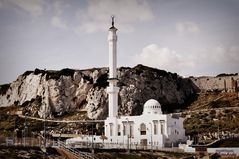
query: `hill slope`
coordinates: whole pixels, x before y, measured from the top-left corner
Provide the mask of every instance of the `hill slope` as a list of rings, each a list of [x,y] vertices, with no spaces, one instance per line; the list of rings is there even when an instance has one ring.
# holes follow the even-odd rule
[[[5,106],[18,105],[22,106],[23,112],[36,117],[42,117],[46,109],[47,116],[52,118],[75,112],[87,111],[87,118],[98,119],[105,119],[107,115],[108,103],[106,90],[105,90],[108,85],[108,70],[105,68],[93,68],[95,69],[81,70],[64,69],[59,71],[49,71],[36,69],[35,71],[28,71],[17,78],[17,80],[8,85],[0,86],[0,105],[1,107]],[[142,113],[143,109],[143,104],[149,99],[153,98],[157,100],[162,104],[162,108],[164,112],[172,112],[176,109],[182,109],[189,100],[195,95],[197,90],[193,83],[189,80],[172,73],[148,67],[141,65],[139,65],[133,68],[127,68],[123,67],[118,69],[118,74],[120,91],[119,94],[119,114],[130,115],[138,115]]]
[[[194,136],[198,136],[200,140],[205,141],[209,141],[214,140],[218,138],[218,136],[222,137],[223,136],[230,136],[234,134],[239,134],[239,102],[238,93],[236,92],[227,93],[223,92],[200,92],[197,98],[188,108],[188,110],[183,113],[183,116],[187,118],[184,122],[184,126],[188,135]]]

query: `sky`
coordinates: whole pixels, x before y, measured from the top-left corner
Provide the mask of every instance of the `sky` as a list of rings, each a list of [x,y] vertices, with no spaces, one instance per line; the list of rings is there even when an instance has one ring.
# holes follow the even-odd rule
[[[213,76],[222,73],[238,73],[239,67],[239,0],[0,0],[0,84],[8,83],[14,81],[21,74],[28,70],[34,70],[35,68],[51,70],[59,70],[64,68],[83,69],[108,66],[108,44],[107,39],[108,29],[111,24],[111,16],[115,15],[115,25],[118,29],[117,33],[118,37],[118,66],[133,67],[140,64],[176,73],[182,76],[197,76],[208,75]]]

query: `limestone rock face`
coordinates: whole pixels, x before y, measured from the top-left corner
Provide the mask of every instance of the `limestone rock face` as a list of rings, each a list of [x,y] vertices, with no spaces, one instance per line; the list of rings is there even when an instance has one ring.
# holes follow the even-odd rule
[[[119,73],[120,99],[119,108],[120,112],[119,113],[131,115],[140,115],[143,111],[143,106],[145,102],[149,99],[154,99],[158,100],[161,105],[164,112],[171,112],[176,109],[181,109],[185,104],[197,91],[193,84],[190,80],[183,79],[176,74],[169,73],[165,71],[160,70],[147,67],[142,65],[139,65],[131,69],[127,68],[120,68]]]
[[[0,87],[0,106],[20,105],[25,108],[25,110],[35,116],[44,117],[44,113],[48,117],[54,117],[63,115],[72,112],[85,110],[89,118],[94,119],[105,119],[108,114],[108,96],[106,92],[106,88],[108,85],[108,69],[104,68],[97,68],[99,69],[77,70],[65,69],[58,71],[48,71],[36,69],[35,71],[28,71],[18,77],[16,81],[12,82],[7,88]],[[169,73],[161,70],[151,68],[141,65],[139,65],[133,68],[118,68],[118,76],[119,80],[118,85],[120,87],[119,98],[119,115],[138,115],[142,113],[143,109],[143,104],[149,99],[153,98],[159,101],[162,106],[163,111],[169,112],[177,109],[181,109],[185,104],[189,98],[193,96],[197,91],[190,80],[181,78],[176,74]]]

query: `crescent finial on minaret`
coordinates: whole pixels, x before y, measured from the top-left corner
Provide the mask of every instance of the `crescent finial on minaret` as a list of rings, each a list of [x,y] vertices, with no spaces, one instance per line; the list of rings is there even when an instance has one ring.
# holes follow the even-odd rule
[[[111,30],[117,31],[117,27],[116,29],[114,25],[115,16],[113,14],[111,17],[111,22],[112,26],[108,29]]]
[[[111,16],[112,20],[112,27],[114,27],[114,16]]]

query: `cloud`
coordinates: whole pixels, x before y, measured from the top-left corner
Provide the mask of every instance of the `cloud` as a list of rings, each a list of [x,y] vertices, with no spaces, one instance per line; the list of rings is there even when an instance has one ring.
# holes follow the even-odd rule
[[[180,22],[182,23],[177,23],[176,26],[176,31],[177,31],[179,35],[183,35],[189,33],[191,33],[196,34],[200,32],[200,28],[199,27],[196,23],[192,22]]]
[[[66,23],[66,22],[63,21],[60,17],[54,16],[53,16],[51,20],[52,27],[53,26],[61,29],[67,29],[68,27]]]
[[[185,60],[182,57],[182,56],[175,51],[168,48],[162,48],[155,44],[150,44],[144,48],[140,54],[134,56],[133,59],[134,63],[138,64],[139,63],[153,67],[158,67],[156,68],[163,69],[169,71],[176,72],[180,72],[182,67],[184,67],[187,65],[189,65],[189,63],[184,63]]]
[[[43,12],[43,8],[45,4],[45,1],[43,0],[7,0],[3,2],[5,3],[3,4],[9,5],[13,5],[25,11],[31,15],[34,16],[38,16],[42,14]]]
[[[50,1],[46,0],[2,0],[4,5],[8,7],[24,11],[35,17],[41,15],[45,12],[49,15],[50,24],[55,27],[63,29],[67,28],[72,31],[78,32],[82,32],[91,33],[101,31],[106,31],[109,26],[110,22],[110,16],[113,15],[116,17],[116,26],[120,28],[121,32],[125,33],[134,31],[134,26],[138,23],[152,20],[154,17],[149,1],[145,0],[89,0],[84,3],[80,2],[69,3],[69,1],[59,0],[54,0]],[[79,4],[79,7],[75,8],[74,4]],[[70,20],[68,15],[73,15]]]
[[[65,1],[58,0],[56,2],[55,0],[53,4],[53,8],[54,10],[56,15],[61,15],[66,8],[69,7],[69,4],[63,2]]]
[[[239,46],[232,46],[228,47],[222,46],[217,46],[202,50],[195,50],[191,52],[184,53],[180,53],[175,51],[168,48],[159,47],[158,45],[154,44],[150,44],[142,49],[142,52],[134,56],[132,60],[135,65],[140,63],[149,66],[154,67],[168,71],[178,73],[185,76],[194,75],[216,74],[225,72],[229,73],[233,73],[238,72],[239,64]]]
[[[119,0],[121,1],[115,0],[89,0],[86,8],[85,8],[77,13],[77,17],[81,23],[79,25],[77,28],[78,31],[85,31],[89,33],[95,32],[98,31],[105,31],[105,28],[107,28],[109,23],[110,18],[111,14],[116,16],[117,26],[121,28],[121,31],[130,32],[128,31],[133,31],[133,23],[152,20],[154,17],[148,1],[144,0]]]
[[[222,46],[217,46],[212,48],[206,49],[203,50],[198,52],[198,57],[197,55],[198,60],[197,61],[197,65],[202,64],[206,66],[213,67],[223,70],[228,70],[229,72],[230,68],[233,72],[234,70],[238,71],[239,65],[239,47],[237,46],[233,46],[227,47],[220,45]],[[238,68],[236,69],[234,68]]]

